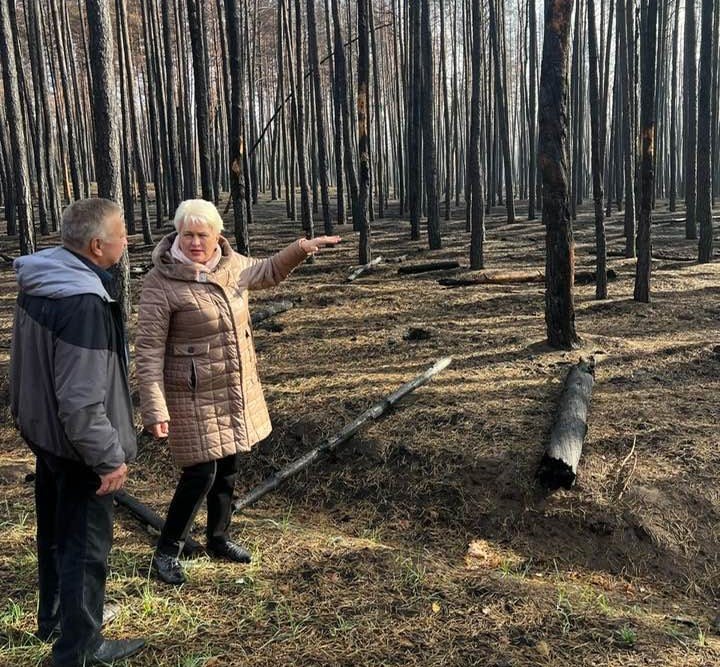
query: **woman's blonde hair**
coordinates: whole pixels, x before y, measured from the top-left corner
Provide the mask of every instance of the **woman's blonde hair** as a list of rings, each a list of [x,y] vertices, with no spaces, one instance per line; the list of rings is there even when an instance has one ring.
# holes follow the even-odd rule
[[[181,227],[185,224],[207,224],[215,233],[220,234],[223,230],[223,221],[217,209],[212,202],[207,201],[203,199],[190,199],[181,202],[176,211],[174,218],[174,225],[177,232],[181,232]]]

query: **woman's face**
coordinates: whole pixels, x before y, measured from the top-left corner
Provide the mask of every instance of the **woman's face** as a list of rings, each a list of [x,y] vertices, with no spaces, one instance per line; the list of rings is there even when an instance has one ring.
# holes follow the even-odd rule
[[[219,234],[215,233],[207,223],[203,222],[185,222],[181,227],[179,234],[179,242],[180,248],[184,255],[193,261],[200,264],[204,264],[209,261],[212,257],[218,244]]]

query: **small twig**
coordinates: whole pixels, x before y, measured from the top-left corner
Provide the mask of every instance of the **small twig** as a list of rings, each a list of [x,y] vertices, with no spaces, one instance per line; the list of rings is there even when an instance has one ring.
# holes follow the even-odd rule
[[[632,468],[626,477],[625,480],[617,494],[615,500],[620,500],[627,489],[637,466],[637,456],[635,451],[637,436],[634,436],[633,443],[629,452],[618,467],[617,474],[618,483],[620,478],[620,474],[627,463],[630,459],[635,454]]]

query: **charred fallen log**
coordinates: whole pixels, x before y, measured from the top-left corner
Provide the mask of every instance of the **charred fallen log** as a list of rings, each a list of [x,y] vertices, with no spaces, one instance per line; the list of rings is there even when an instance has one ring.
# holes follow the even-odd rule
[[[388,412],[399,400],[419,387],[427,383],[432,377],[446,368],[452,361],[452,357],[446,357],[439,360],[429,369],[373,405],[335,435],[297,459],[288,464],[267,478],[244,496],[235,500],[233,504],[233,510],[238,511],[253,504],[263,496],[279,487],[285,480],[306,468],[316,461],[348,440],[367,422],[377,419]]]
[[[459,261],[439,261],[398,267],[398,274],[402,275],[436,271],[456,269],[460,267]]]
[[[561,487],[568,489],[574,485],[583,444],[587,429],[587,419],[594,380],[594,361],[582,360],[571,369],[566,379],[549,441],[537,472],[537,478],[540,484],[548,490],[555,490]]]
[[[439,284],[446,287],[459,287],[468,286],[537,283],[542,284],[545,280],[544,274],[538,270],[534,272],[497,272],[493,273],[485,272],[470,278],[445,278],[437,280]],[[575,274],[574,280],[576,284],[593,284],[596,280],[596,273],[591,271],[580,271]],[[617,273],[612,269],[607,270],[607,280],[613,280],[617,278]]]

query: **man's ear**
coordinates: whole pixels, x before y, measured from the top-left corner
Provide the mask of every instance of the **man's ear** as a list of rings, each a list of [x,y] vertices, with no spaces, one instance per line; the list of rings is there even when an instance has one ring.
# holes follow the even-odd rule
[[[102,243],[101,239],[97,238],[93,238],[90,242],[89,247],[90,252],[93,256],[98,257],[102,257],[103,254],[102,249]]]

